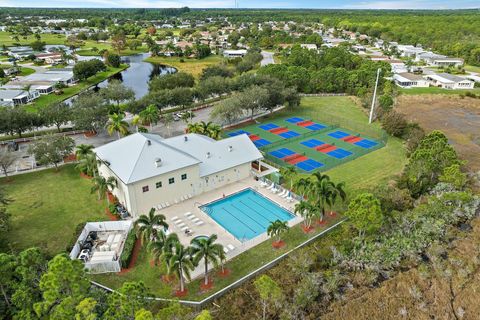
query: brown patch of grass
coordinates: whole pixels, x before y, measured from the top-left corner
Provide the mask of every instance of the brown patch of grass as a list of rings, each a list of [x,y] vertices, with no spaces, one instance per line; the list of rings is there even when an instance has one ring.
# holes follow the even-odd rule
[[[445,133],[461,158],[468,161],[467,167],[473,171],[480,171],[480,99],[467,98],[461,98],[455,95],[403,95],[398,98],[396,110],[404,114],[411,121],[417,122],[427,131],[436,130],[440,130]]]

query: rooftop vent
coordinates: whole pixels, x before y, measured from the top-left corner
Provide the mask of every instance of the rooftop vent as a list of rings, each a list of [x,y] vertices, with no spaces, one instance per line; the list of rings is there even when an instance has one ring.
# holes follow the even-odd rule
[[[151,140],[147,140],[147,145],[150,146],[151,144]]]
[[[228,146],[228,151],[231,152],[233,151],[233,146],[229,145],[231,146]]]
[[[163,161],[159,158],[156,158],[155,161],[155,165],[156,167],[160,167],[162,162]]]
[[[211,153],[209,152],[207,152],[206,155],[207,158],[210,158],[211,157]]]
[[[184,141],[187,142],[188,141],[188,137],[186,136],[184,136]]]
[[[104,162],[106,166],[110,166],[111,165],[109,161],[105,160]]]

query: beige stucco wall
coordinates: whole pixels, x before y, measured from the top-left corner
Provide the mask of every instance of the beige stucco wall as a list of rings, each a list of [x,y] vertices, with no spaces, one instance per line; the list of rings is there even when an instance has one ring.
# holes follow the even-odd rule
[[[117,177],[113,173],[106,165],[99,165],[99,174],[105,177],[113,176],[118,180],[117,187],[112,192],[134,217],[147,213],[151,208],[163,203],[168,202],[173,205],[176,199],[180,201],[181,197],[190,194],[194,196],[215,189],[246,178],[250,175],[251,166],[250,162],[242,165],[204,177],[200,177],[199,165],[194,165],[165,174],[126,185]],[[169,185],[169,178],[175,178],[175,183]],[[182,181],[180,176],[187,173],[187,179]],[[162,182],[162,187],[156,188],[156,182]],[[149,192],[143,192],[143,186],[148,186]]]

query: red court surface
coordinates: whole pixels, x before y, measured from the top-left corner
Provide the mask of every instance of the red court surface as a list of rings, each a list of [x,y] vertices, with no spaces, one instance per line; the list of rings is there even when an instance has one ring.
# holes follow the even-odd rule
[[[305,120],[307,121],[302,121],[297,123],[298,126],[306,127],[307,126],[314,125],[315,123],[311,121]]]
[[[272,132],[271,133],[275,134],[279,134],[289,131],[289,129],[285,128],[276,128],[268,131]]]
[[[315,148],[318,151],[323,153],[327,153],[329,152],[337,149],[337,147],[332,145],[326,144],[320,146]]]
[[[290,164],[294,165],[300,162],[302,162],[306,160],[308,160],[308,158],[302,155],[298,154],[293,154],[295,155],[289,156],[284,158],[284,161]]]
[[[342,140],[346,142],[353,143],[363,140],[361,137],[353,136],[348,136],[341,139]]]
[[[260,139],[260,137],[256,135],[253,134],[248,137],[253,141],[256,141]]]

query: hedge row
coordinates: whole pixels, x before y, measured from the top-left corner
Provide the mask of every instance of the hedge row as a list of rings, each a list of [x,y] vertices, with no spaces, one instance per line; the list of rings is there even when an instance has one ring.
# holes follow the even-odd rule
[[[124,247],[120,259],[121,266],[122,268],[126,268],[129,266],[132,256],[136,240],[136,235],[135,228],[132,228],[129,232],[125,241]]]

